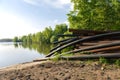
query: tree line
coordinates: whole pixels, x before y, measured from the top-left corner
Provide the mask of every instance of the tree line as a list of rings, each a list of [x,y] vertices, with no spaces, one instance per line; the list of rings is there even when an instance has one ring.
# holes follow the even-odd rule
[[[0,42],[12,42],[12,39],[6,39],[8,38],[4,39],[0,39]]]
[[[43,30],[45,31],[41,31],[33,34],[30,34],[19,37],[15,36],[17,37],[14,37],[13,41],[16,42],[32,43],[37,43],[41,44],[44,43],[48,43],[48,44],[52,42],[57,41],[60,39],[62,39],[56,35],[61,34],[66,34],[68,29],[68,26],[65,24],[59,24],[58,26],[57,24],[53,30],[51,27],[47,27]]]

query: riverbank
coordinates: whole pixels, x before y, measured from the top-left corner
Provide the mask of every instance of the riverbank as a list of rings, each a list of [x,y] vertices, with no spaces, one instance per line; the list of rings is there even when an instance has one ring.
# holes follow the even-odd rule
[[[56,62],[52,61],[43,61],[41,62],[31,62],[15,65],[8,67],[0,69],[0,80],[120,80],[120,67],[117,66],[112,64],[113,65],[107,65],[101,64],[98,62],[90,62],[86,61],[88,62],[81,61],[83,62],[79,61],[60,61]]]

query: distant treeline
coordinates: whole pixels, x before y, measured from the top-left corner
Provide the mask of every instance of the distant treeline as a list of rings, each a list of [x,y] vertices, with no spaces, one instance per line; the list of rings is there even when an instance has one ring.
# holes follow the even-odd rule
[[[21,37],[16,37],[12,40],[15,42],[19,42],[30,43],[41,43],[39,44],[44,43],[49,43],[60,40],[61,39],[63,38],[56,36],[59,34],[64,34],[68,33],[67,29],[68,31],[68,26],[65,24],[59,24],[58,26],[57,24],[53,30],[51,27],[46,27],[44,31],[41,31],[34,34],[31,34],[25,35]]]
[[[0,42],[12,42],[14,40],[12,39],[0,39]]]

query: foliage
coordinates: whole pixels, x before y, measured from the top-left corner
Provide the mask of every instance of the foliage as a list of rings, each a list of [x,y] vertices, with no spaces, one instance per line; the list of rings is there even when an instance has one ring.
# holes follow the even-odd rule
[[[102,57],[100,57],[99,60],[100,63],[107,64],[114,64],[118,66],[120,66],[120,59],[106,59]]]
[[[66,24],[59,24],[61,25],[56,25],[54,31],[54,41],[52,42],[57,41],[62,39],[58,39],[60,38],[56,35],[60,34],[64,34],[66,31],[67,33],[68,27]]]
[[[18,37],[14,37],[13,41],[16,42],[20,42],[19,38]]]
[[[54,34],[50,39],[50,42],[58,41],[58,36],[57,38]]]
[[[108,60],[103,57],[100,57],[99,60],[100,63],[107,64],[108,62]]]
[[[57,55],[55,56],[50,60],[57,61],[60,59],[60,55]]]
[[[63,33],[67,31],[67,25],[65,24],[59,24],[61,25],[56,25],[54,31],[55,36],[56,35],[61,34],[65,34]]]
[[[51,48],[51,44],[47,44],[45,43],[41,44],[35,43],[26,43],[22,42],[24,43],[16,43],[13,45],[17,48],[18,47],[22,47],[26,49],[33,50],[37,51],[39,53],[48,54]],[[50,47],[47,47],[48,46]]]
[[[120,13],[119,15],[120,11],[120,0],[72,0],[70,1],[74,4],[74,8],[73,10],[69,12],[68,17],[69,22],[70,24],[70,28],[85,29],[101,30],[120,30]]]
[[[52,42],[60,40],[59,39],[59,37],[57,37],[57,34],[64,34],[67,30],[68,28],[66,24],[58,24],[60,25],[56,25],[54,30],[53,31],[51,27],[46,27],[44,31],[38,32],[34,34],[30,34],[20,37],[22,38],[15,37],[13,41],[16,42],[20,41],[25,43],[28,44],[33,43],[37,43],[41,44],[44,43],[48,43],[48,44]]]
[[[68,54],[62,53],[60,53],[62,54],[56,53],[54,57],[51,59],[54,61],[62,60],[61,57],[62,56],[73,56],[73,53]],[[68,60],[69,60],[69,59],[68,58]]]
[[[47,28],[47,26],[43,32],[42,31],[43,36],[41,37],[44,37],[44,41],[47,43],[50,43],[50,38],[52,37],[53,33],[52,28],[51,27]]]
[[[63,54],[65,52],[71,51],[69,50],[73,50],[74,46],[70,46],[62,50]]]
[[[116,65],[119,66],[120,66],[120,59],[117,59],[115,62]]]

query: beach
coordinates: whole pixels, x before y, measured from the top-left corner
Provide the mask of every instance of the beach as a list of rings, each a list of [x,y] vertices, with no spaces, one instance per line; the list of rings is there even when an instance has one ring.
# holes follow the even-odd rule
[[[32,62],[24,63],[0,69],[0,80],[120,80],[120,67],[118,67],[115,65],[111,65],[99,64],[99,62],[89,62],[73,61],[45,61],[39,62],[40,61],[36,62]]]

